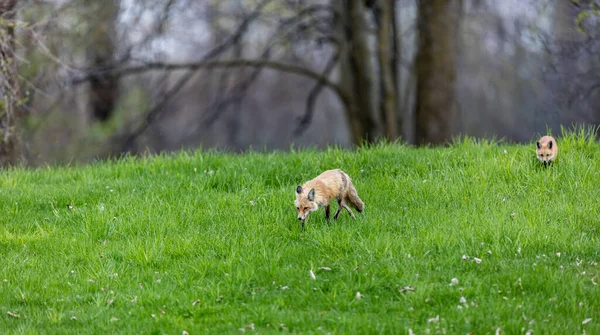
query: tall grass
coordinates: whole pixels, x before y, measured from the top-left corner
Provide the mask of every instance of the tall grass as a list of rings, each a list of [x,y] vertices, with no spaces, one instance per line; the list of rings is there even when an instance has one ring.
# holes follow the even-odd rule
[[[89,166],[7,170],[0,177],[0,329],[8,333],[155,333],[176,334],[261,332],[330,333],[469,333],[557,333],[600,333],[600,281],[599,254],[600,202],[600,146],[588,131],[565,133],[557,138],[560,150],[558,161],[547,169],[536,162],[534,145],[515,145],[461,138],[447,148],[416,148],[383,143],[354,151],[335,149],[286,153],[230,155],[210,152],[184,153],[93,164]],[[295,187],[329,168],[341,168],[350,175],[367,209],[354,220],[343,211],[339,220],[327,225],[322,210],[312,214],[306,230],[301,232],[293,204]]]

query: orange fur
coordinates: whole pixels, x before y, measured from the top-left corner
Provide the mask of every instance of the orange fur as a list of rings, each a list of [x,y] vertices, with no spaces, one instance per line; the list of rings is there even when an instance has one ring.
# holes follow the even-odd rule
[[[555,139],[551,136],[543,136],[536,144],[536,156],[541,162],[545,164],[553,162],[556,158],[558,153],[558,146]]]
[[[330,205],[331,200],[336,199],[338,203],[338,210],[334,216],[334,220],[338,218],[342,207],[346,209],[354,219],[354,215],[348,205],[349,204],[359,212],[363,212],[364,204],[358,196],[350,178],[346,173],[339,169],[325,171],[315,178],[296,188],[296,197],[295,204],[298,215],[298,219],[301,220],[304,228],[304,223],[310,212],[316,211],[321,206],[325,207],[325,215],[329,221]]]

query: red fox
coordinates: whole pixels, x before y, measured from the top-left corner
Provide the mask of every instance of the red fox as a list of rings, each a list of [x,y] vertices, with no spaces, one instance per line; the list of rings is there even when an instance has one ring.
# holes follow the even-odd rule
[[[537,157],[543,164],[547,164],[551,163],[556,159],[558,152],[558,147],[555,139],[551,136],[543,136],[536,144],[537,147],[536,152]]]
[[[338,203],[338,209],[334,216],[334,220],[338,218],[342,207],[346,209],[353,218],[356,218],[348,205],[348,203],[361,214],[364,208],[364,203],[359,197],[355,188],[352,183],[350,178],[346,173],[339,169],[325,171],[315,178],[296,188],[296,197],[295,204],[298,215],[298,219],[302,221],[302,229],[305,229],[304,224],[310,212],[317,211],[320,205],[325,207],[325,217],[329,222],[330,212],[330,201],[335,198]]]

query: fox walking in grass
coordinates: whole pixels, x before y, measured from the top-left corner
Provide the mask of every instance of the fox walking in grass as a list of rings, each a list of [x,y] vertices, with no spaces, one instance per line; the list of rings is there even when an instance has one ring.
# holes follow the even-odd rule
[[[348,204],[355,208],[359,213],[363,211],[364,207],[364,203],[359,197],[355,188],[352,183],[350,178],[346,173],[339,169],[325,171],[315,178],[296,188],[296,197],[295,204],[298,215],[298,219],[302,221],[302,229],[305,228],[305,221],[308,217],[310,212],[317,211],[320,205],[325,207],[325,217],[329,222],[330,214],[330,201],[335,198],[338,203],[338,209],[334,216],[334,220],[338,218],[342,207],[346,209],[353,218],[355,217]]]
[[[536,144],[536,153],[537,157],[544,165],[552,163],[556,159],[558,152],[558,147],[555,139],[551,136],[543,136]]]

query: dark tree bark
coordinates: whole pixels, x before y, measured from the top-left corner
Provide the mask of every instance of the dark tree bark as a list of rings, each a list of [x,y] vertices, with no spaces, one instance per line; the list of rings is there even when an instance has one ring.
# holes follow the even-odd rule
[[[108,120],[112,115],[115,108],[119,93],[119,79],[108,72],[93,71],[111,67],[113,65],[115,54],[115,21],[118,13],[119,5],[119,0],[107,0],[103,1],[89,0],[90,7],[96,9],[98,18],[98,23],[93,29],[90,36],[91,40],[87,53],[89,67],[93,74],[90,79],[89,84],[89,103],[93,119],[104,122]]]
[[[341,79],[341,85],[345,87],[351,100],[345,104],[347,114],[350,124],[353,143],[358,145],[364,142],[373,142],[380,134],[377,116],[377,105],[374,87],[378,83],[368,39],[368,27],[366,19],[367,8],[362,1],[346,0],[343,5],[344,19],[343,23],[346,48],[344,53],[346,57],[342,60]]]
[[[14,55],[15,46],[14,19],[17,0],[0,0],[0,166],[8,166],[17,164],[21,156],[20,143],[18,129],[18,120],[19,116],[18,108],[20,92]]]
[[[456,80],[456,54],[457,38],[458,8],[453,0],[428,0],[419,2],[418,27],[419,35],[416,59],[417,82],[416,103],[416,143],[421,144],[442,144],[451,140],[457,115],[457,110],[455,86]]]
[[[398,136],[398,102],[397,61],[396,57],[397,51],[395,28],[395,0],[380,0],[375,11],[377,24],[377,51],[379,71],[380,91],[380,116],[385,129],[385,133],[388,139],[396,139]]]

